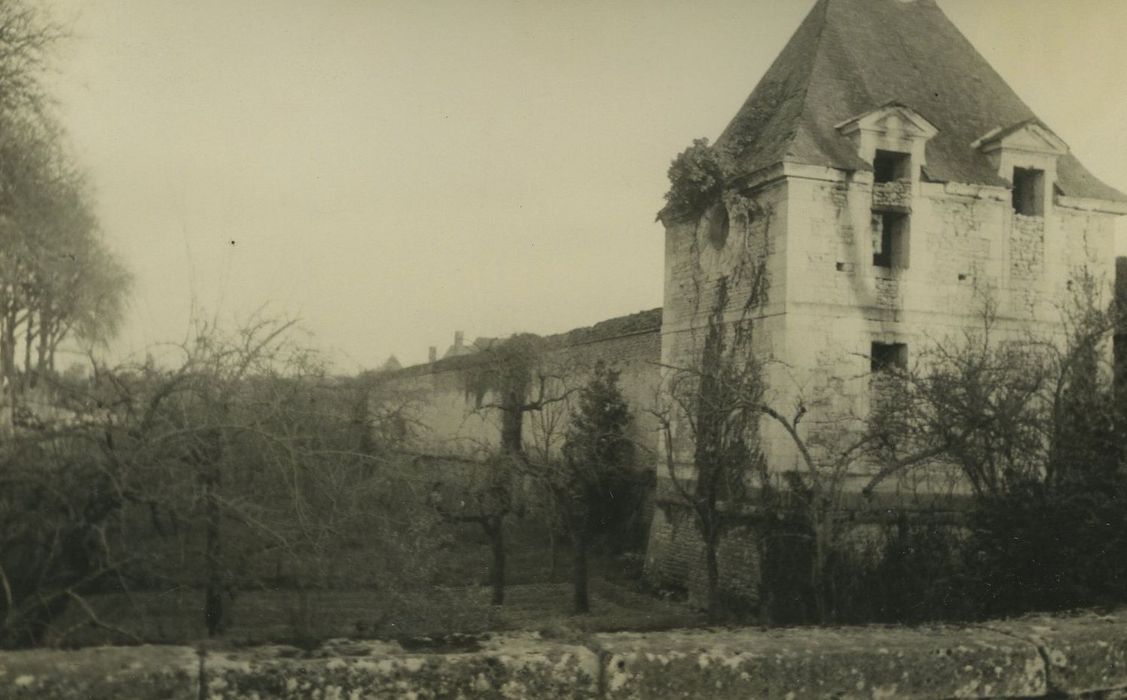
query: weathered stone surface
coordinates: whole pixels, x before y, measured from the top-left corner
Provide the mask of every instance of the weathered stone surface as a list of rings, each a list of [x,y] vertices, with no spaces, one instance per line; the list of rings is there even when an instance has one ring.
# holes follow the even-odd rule
[[[987,627],[1030,640],[1040,648],[1048,664],[1050,688],[1067,696],[1127,689],[1127,610],[1103,615],[1088,613],[1072,616],[1046,616],[1028,617],[1017,620],[992,623]]]
[[[687,631],[645,635],[629,634],[596,635],[604,653],[606,698],[696,697],[727,698],[918,698],[971,698],[1034,697],[1046,693],[1045,666],[1034,645],[992,630],[870,628],[803,630]]]
[[[405,648],[398,643],[337,640],[311,651],[282,646],[226,651],[211,649],[202,656],[187,647],[128,647],[57,651],[40,650],[0,653],[0,699],[107,700],[113,698],[187,700],[416,698],[789,698],[1127,698],[1127,610],[1104,615],[1036,616],[967,627],[702,630],[639,634],[600,634],[573,640],[546,640],[535,634],[504,634],[484,641],[466,638]]]
[[[0,699],[34,698],[38,700],[115,700],[123,697],[138,700],[196,700],[199,696],[198,680],[199,658],[195,650],[185,647],[142,646],[138,647],[102,647],[69,651],[39,650],[0,653]]]
[[[872,186],[872,207],[876,209],[887,208],[910,209],[912,196],[912,184],[910,180],[899,180],[890,182],[876,183]]]
[[[331,644],[310,654],[291,647],[270,647],[207,655],[204,672],[205,696],[213,700],[292,699],[316,697],[321,699],[402,698],[421,700],[429,698],[589,698],[597,695],[598,660],[595,654],[584,647],[547,642],[534,635],[508,635],[484,642],[478,650],[451,654],[407,652],[396,644],[357,642]]]

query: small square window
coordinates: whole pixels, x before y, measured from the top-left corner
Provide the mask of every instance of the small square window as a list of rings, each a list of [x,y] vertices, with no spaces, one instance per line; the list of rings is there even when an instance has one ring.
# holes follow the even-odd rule
[[[1044,216],[1044,171],[1034,169],[1014,168],[1012,196],[1013,209],[1018,214],[1026,216]]]
[[[877,150],[875,156],[873,164],[875,183],[885,183],[900,180],[911,180],[911,154],[889,151]]]
[[[888,343],[872,342],[870,352],[871,372],[875,374],[892,370],[902,370],[907,368],[908,360],[907,345],[903,343]]]

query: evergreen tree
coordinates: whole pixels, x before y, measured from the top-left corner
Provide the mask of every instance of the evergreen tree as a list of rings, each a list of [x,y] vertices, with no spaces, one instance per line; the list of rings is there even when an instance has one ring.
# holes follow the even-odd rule
[[[631,418],[628,405],[618,385],[619,373],[600,362],[596,366],[590,380],[579,392],[578,409],[571,419],[564,443],[562,464],[552,473],[551,487],[574,549],[574,584],[576,612],[587,612],[589,608],[588,581],[588,554],[592,545],[600,536],[614,531],[631,517],[636,506],[635,491],[629,469],[634,449],[625,432]]]

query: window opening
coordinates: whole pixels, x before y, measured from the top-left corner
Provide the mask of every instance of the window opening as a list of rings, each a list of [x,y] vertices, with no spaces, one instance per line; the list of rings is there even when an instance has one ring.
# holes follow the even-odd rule
[[[718,249],[722,248],[726,245],[730,229],[730,224],[729,215],[726,206],[722,202],[713,208],[706,216],[707,234],[710,242],[714,248]]]
[[[908,215],[897,212],[873,212],[873,265],[878,267],[893,268],[908,268],[907,244]]]
[[[871,366],[871,372],[875,374],[892,370],[903,370],[907,368],[907,345],[903,343],[888,343],[872,342],[870,354]]]
[[[1026,216],[1044,216],[1044,171],[1034,169],[1014,168],[1012,196],[1014,213]]]
[[[877,150],[873,163],[875,183],[885,183],[900,180],[911,180],[910,164],[911,160],[910,154],[890,151]]]

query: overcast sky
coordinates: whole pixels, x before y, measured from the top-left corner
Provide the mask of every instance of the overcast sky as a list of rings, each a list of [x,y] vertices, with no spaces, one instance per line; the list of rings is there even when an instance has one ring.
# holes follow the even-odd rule
[[[695,137],[716,138],[812,5],[814,0],[709,0],[677,3],[655,0],[425,0],[51,0],[59,19],[73,22],[74,37],[61,51],[53,84],[79,160],[91,175],[106,236],[137,275],[135,298],[117,353],[142,352],[148,344],[183,338],[193,304],[210,314],[240,318],[265,303],[278,315],[296,316],[344,370],[376,366],[393,352],[406,364],[424,361],[428,344],[445,349],[457,328],[472,337],[555,332],[662,304],[662,231],[653,219],[662,202],[669,160]],[[946,12],[1002,75],[1099,178],[1127,191],[1126,1],[1112,0],[939,0]]]

